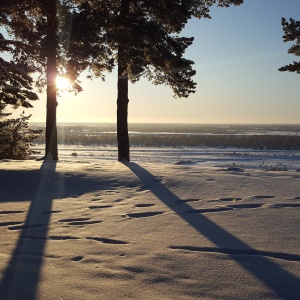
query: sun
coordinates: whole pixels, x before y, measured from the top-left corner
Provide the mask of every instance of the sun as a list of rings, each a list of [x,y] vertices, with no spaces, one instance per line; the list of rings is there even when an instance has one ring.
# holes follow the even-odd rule
[[[71,84],[69,79],[66,77],[61,76],[57,76],[56,79],[56,86],[58,90],[63,91],[67,90],[71,88]]]

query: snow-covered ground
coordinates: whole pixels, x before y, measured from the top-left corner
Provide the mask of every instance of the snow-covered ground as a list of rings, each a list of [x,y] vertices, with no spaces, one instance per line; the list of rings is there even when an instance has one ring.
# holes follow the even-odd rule
[[[223,168],[234,167],[244,169],[281,170],[287,170],[300,171],[300,150],[256,150],[250,149],[228,148],[191,147],[178,147],[174,148],[162,147],[131,147],[131,160],[134,162],[149,162],[167,164],[172,164],[195,165],[202,167],[214,167]],[[108,160],[117,161],[117,148],[109,146],[95,147],[90,147],[74,145],[72,146],[59,146],[59,159],[71,162],[82,161],[98,162],[102,160]],[[40,146],[33,148],[43,153],[44,148]],[[40,157],[35,155],[33,158]]]
[[[131,153],[132,163],[120,163],[116,161],[116,149],[106,147],[96,148],[65,147],[59,150],[60,158],[59,162],[25,161],[0,161],[0,277],[1,283],[0,300],[88,299],[250,299],[300,299],[300,172],[299,152],[283,151],[261,151],[203,148],[133,148]]]

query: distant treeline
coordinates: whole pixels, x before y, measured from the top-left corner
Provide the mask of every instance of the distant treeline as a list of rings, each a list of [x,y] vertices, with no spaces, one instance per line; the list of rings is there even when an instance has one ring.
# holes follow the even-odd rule
[[[300,150],[300,136],[296,135],[240,135],[224,134],[220,135],[216,134],[212,135],[178,134],[132,134],[130,137],[130,145],[135,146],[170,147],[176,147],[183,146],[196,147],[200,146],[217,147],[230,147],[273,150]],[[63,132],[58,132],[58,143],[64,145],[100,146],[106,145],[109,146],[116,146],[117,142],[116,133],[95,133]],[[37,144],[43,144],[45,139],[43,135],[34,141]]]

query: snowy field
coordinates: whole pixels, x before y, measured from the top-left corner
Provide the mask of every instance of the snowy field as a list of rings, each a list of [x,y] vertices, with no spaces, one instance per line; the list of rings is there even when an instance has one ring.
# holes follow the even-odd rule
[[[233,148],[185,147],[131,147],[131,160],[134,162],[147,162],[169,164],[195,165],[201,167],[206,167],[252,169],[292,171],[300,171],[300,150],[260,150]],[[117,161],[117,147],[103,146],[92,147],[73,145],[59,146],[59,154],[60,160],[71,162],[76,162],[87,161],[96,163],[105,160]],[[44,152],[44,146],[37,146],[33,148],[42,153]],[[35,155],[31,158],[38,158],[40,155]]]
[[[252,299],[300,299],[300,151],[273,151],[226,148],[195,147],[161,148],[133,147],[131,153],[132,163],[117,163],[117,153],[114,147],[92,147],[66,146],[59,148],[59,162],[44,162],[35,160],[38,156],[26,161],[0,161],[0,278],[1,282],[0,300],[62,299],[67,300],[132,299]]]
[[[300,171],[300,125],[214,125],[192,124],[129,124],[130,129],[129,133],[131,149],[131,160],[135,162],[147,162],[167,164],[174,164],[193,165],[201,167],[233,168],[271,170]],[[61,160],[72,162],[81,161],[87,161],[96,163],[102,160],[117,161],[116,132],[116,124],[110,123],[58,123],[59,156]],[[44,153],[44,144],[45,138],[43,134],[36,142],[34,149]],[[44,125],[40,123],[33,123],[32,128],[45,130]]]

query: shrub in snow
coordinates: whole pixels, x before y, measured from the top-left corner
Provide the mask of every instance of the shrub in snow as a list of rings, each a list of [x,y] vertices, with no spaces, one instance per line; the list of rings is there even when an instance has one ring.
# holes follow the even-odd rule
[[[30,154],[37,153],[36,151],[31,151],[30,147],[35,138],[40,134],[41,130],[34,130],[28,128],[28,120],[31,116],[25,116],[23,111],[19,118],[13,119],[6,119],[0,122],[0,159],[27,159]]]

